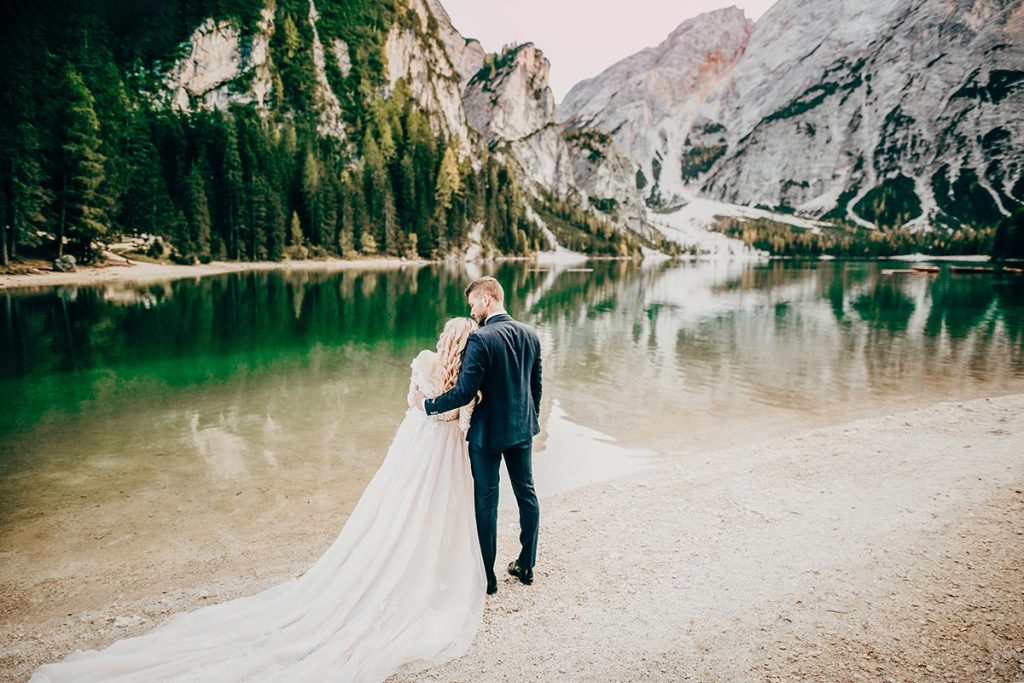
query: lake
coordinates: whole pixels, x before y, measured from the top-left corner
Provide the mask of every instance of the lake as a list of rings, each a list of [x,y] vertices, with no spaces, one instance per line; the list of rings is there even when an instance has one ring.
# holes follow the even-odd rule
[[[232,572],[271,548],[310,539],[311,558],[334,537],[383,457],[404,412],[410,361],[421,348],[432,348],[446,317],[469,314],[461,291],[471,278],[492,273],[504,283],[511,314],[537,327],[544,348],[544,432],[535,445],[537,486],[541,496],[622,473],[652,458],[684,458],[801,429],[951,400],[1024,392],[1024,278],[956,275],[944,267],[938,275],[882,274],[886,261],[770,261],[762,262],[592,262],[581,268],[539,267],[516,261],[474,266],[414,266],[376,271],[259,271],[146,284],[0,291],[0,582],[23,591],[27,572],[39,580],[99,576],[115,567],[146,583],[165,565],[223,560]],[[117,590],[83,586],[79,594],[61,596],[78,606],[110,600]],[[40,610],[39,595],[24,593],[21,610]],[[232,565],[224,558],[242,547],[255,554]]]

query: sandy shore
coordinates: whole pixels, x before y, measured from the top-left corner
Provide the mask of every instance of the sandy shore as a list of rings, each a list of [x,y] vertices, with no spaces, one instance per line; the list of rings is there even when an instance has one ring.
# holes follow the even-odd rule
[[[374,258],[347,260],[332,258],[332,259],[291,261],[225,262],[214,261],[208,264],[180,265],[139,262],[134,262],[130,265],[83,266],[70,273],[53,272],[49,271],[19,274],[0,274],[0,289],[35,288],[59,285],[85,285],[115,282],[149,282],[198,277],[244,271],[283,270],[317,270],[378,269],[425,265],[429,261],[392,258]]]
[[[844,424],[721,452],[659,457],[629,475],[569,491],[542,497],[542,530],[535,585],[526,588],[506,576],[487,605],[484,622],[468,655],[415,679],[443,681],[1024,681],[1024,394],[937,405],[920,410]],[[0,679],[25,680],[34,667],[77,648],[101,647],[118,638],[143,632],[173,613],[258,590],[301,571],[318,555],[325,539],[312,535],[281,546],[272,558],[257,552],[244,558],[253,571],[230,582],[210,581],[211,567],[194,566],[191,588],[161,593],[162,580],[127,570],[123,576],[124,601],[90,610],[59,601],[66,588],[53,579],[20,587],[0,586]],[[506,505],[500,517],[499,565],[517,552],[515,512]]]

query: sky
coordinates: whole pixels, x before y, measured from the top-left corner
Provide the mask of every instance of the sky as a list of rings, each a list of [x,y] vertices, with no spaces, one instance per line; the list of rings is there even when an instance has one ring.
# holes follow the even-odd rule
[[[644,48],[657,45],[684,20],[718,8],[735,5],[755,22],[776,0],[630,0],[615,3],[590,0],[441,0],[456,29],[465,37],[478,39],[487,52],[498,52],[504,44],[533,42],[551,62],[550,85],[558,103],[577,81],[596,75],[615,62]]]

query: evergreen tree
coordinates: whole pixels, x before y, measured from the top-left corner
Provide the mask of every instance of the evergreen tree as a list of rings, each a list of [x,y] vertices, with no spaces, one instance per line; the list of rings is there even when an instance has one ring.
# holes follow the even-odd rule
[[[261,229],[257,233],[253,259],[261,259],[277,260],[282,257],[285,247],[285,215],[280,194],[274,191],[269,181],[264,176],[260,176],[255,179],[254,190],[254,201],[258,207],[256,218]]]
[[[95,113],[93,96],[74,66],[68,66],[64,73],[64,88],[66,119],[63,127],[64,135],[61,147],[62,157],[62,176],[60,194],[60,219],[58,237],[58,256],[63,254],[63,244],[65,237],[75,244],[80,257],[84,262],[92,258],[92,241],[106,233],[105,219],[99,207],[100,203],[97,192],[104,179],[104,157],[100,151],[99,124]]]
[[[293,212],[291,217],[290,226],[290,242],[291,246],[303,246],[305,239],[304,235],[301,229],[301,222],[297,213],[298,212]]]
[[[267,238],[266,232],[267,226],[268,202],[265,173],[267,150],[267,143],[259,115],[253,107],[234,107],[233,112],[237,132],[239,156],[242,170],[243,205],[245,216],[241,250],[247,259],[252,260],[265,257]]]
[[[320,201],[321,213],[321,248],[330,253],[337,252],[337,243],[338,225],[340,217],[339,204],[340,188],[337,173],[332,170],[326,174],[321,183]]]
[[[46,186],[41,152],[36,127],[31,119],[25,118],[19,122],[15,130],[14,149],[10,161],[9,211],[4,225],[0,225],[0,265],[7,267],[11,258],[16,258],[19,245],[38,245],[37,231],[45,230],[47,219],[46,214],[48,207],[53,200],[53,195]]]
[[[188,242],[182,252],[202,260],[208,260],[210,256],[211,220],[204,178],[197,162],[190,169],[186,183],[188,192],[185,214],[188,225]]]
[[[421,221],[417,211],[416,194],[416,176],[413,157],[409,150],[406,150],[398,164],[398,180],[396,198],[396,203],[398,210],[399,220],[405,230],[414,234],[421,230]]]
[[[378,248],[377,243],[372,233],[367,230],[361,233],[360,238],[360,251],[365,255],[376,255]]]
[[[435,212],[434,221],[437,227],[438,235],[438,249],[443,253],[449,251],[450,222],[453,200],[460,191],[460,181],[458,165],[453,149],[449,146],[445,149],[437,176],[435,192]]]
[[[308,227],[307,234],[312,244],[317,245],[323,244],[322,187],[322,173],[320,163],[310,147],[304,156],[302,179],[302,198]]]
[[[390,177],[384,163],[384,159],[373,135],[368,135],[364,138],[363,153],[363,163],[364,189],[367,212],[366,219],[367,223],[363,226],[364,233],[373,233],[375,251],[382,242],[387,254],[398,255],[397,217]]]
[[[362,201],[362,195],[353,182],[351,173],[347,171],[341,175],[339,193],[340,209],[338,235],[338,250],[342,257],[349,257],[355,253],[356,247],[356,236],[362,232],[358,217]]]
[[[408,234],[405,248],[404,257],[408,259],[416,259],[419,257],[418,250],[418,239],[417,234],[415,232]]]
[[[244,207],[244,189],[241,160],[238,149],[238,138],[233,124],[225,115],[218,113],[215,118],[215,133],[219,139],[219,166],[216,175],[220,182],[218,192],[220,207],[220,234],[226,255],[235,260],[239,259],[241,254],[240,230],[243,224],[245,214]]]
[[[121,202],[121,209],[118,219],[118,226],[126,232],[156,234],[165,227],[160,220],[161,208],[166,208],[170,202],[161,164],[146,117],[142,112],[137,112],[129,120],[125,138],[124,164],[128,187]]]
[[[399,227],[397,217],[397,212],[389,184],[385,190],[385,194],[383,198],[383,206],[384,242],[385,253],[390,256],[396,256],[400,254],[401,248],[401,239],[399,233]]]
[[[996,228],[993,240],[992,255],[995,259],[1014,258],[1024,258],[1024,209],[1017,209],[1013,214],[1003,219]]]

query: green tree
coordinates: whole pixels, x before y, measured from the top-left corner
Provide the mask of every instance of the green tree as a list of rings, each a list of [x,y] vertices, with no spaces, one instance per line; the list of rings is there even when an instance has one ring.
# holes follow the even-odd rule
[[[993,240],[992,254],[993,258],[1001,259],[1008,258],[1024,258],[1024,209],[1017,209],[1013,214],[1003,219],[996,228]]]
[[[297,212],[293,212],[291,217],[290,228],[290,238],[291,246],[296,247],[300,247],[304,246],[305,239],[301,227],[301,223]]]
[[[368,231],[365,231],[360,234],[360,250],[365,255],[375,255],[378,250],[377,242],[372,233]]]
[[[186,182],[188,193],[188,198],[185,210],[185,214],[188,225],[188,244],[184,251],[188,254],[203,259],[208,259],[210,255],[211,225],[211,220],[204,179],[198,164],[193,164],[189,172]]]
[[[445,150],[437,176],[435,191],[435,214],[434,219],[438,232],[438,247],[441,252],[447,252],[449,248],[450,222],[453,199],[460,193],[460,179],[457,161],[452,147],[448,146]]]
[[[362,226],[358,218],[361,211],[362,194],[354,184],[350,172],[346,171],[341,174],[339,192],[340,211],[338,233],[338,251],[345,258],[351,257],[356,251],[355,239],[362,231]]]
[[[60,194],[60,217],[57,256],[63,255],[63,244],[65,237],[76,245],[78,254],[83,261],[91,260],[93,240],[105,234],[107,229],[97,192],[104,179],[104,156],[100,153],[101,142],[93,97],[77,70],[71,65],[64,70],[65,121],[63,128],[61,185]]]
[[[218,139],[219,165],[216,176],[219,180],[218,195],[220,210],[220,233],[225,252],[232,259],[239,259],[241,254],[240,230],[244,223],[245,210],[243,172],[238,146],[238,137],[232,121],[222,114],[218,113],[215,118],[215,129]]]
[[[308,230],[307,234],[314,245],[323,245],[323,222],[322,173],[321,166],[311,147],[304,156],[302,179],[302,196],[304,208],[307,219]]]
[[[47,221],[46,212],[54,197],[46,186],[41,152],[36,126],[28,119],[21,119],[15,130],[15,147],[11,158],[8,225],[0,225],[0,265],[7,267],[11,258],[16,258],[19,244],[33,245],[38,243],[37,231],[45,230]]]

